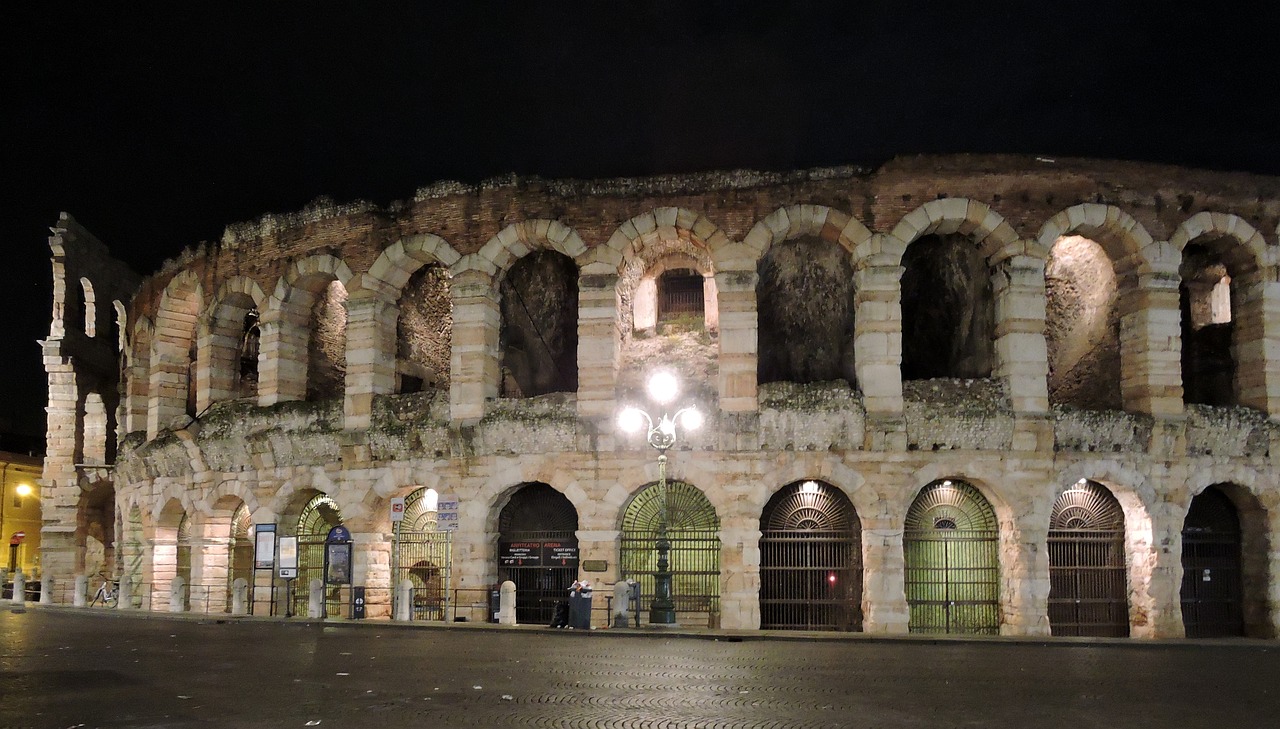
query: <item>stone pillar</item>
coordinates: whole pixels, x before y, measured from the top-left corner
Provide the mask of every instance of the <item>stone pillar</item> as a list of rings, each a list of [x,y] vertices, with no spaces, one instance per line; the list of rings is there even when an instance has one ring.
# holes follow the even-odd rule
[[[872,265],[859,268],[855,273],[855,334],[854,341],[856,374],[859,388],[863,394],[868,418],[901,417],[903,409],[901,366],[902,332],[900,289],[900,280],[905,268],[895,265]]]
[[[240,374],[240,358],[245,318],[249,310],[245,307],[224,302],[219,302],[212,313],[200,321],[197,337],[196,395],[198,411],[203,411],[209,404],[234,397]]]
[[[1121,385],[1122,400],[1126,411],[1162,416],[1177,416],[1183,413],[1183,389],[1181,383],[1181,356],[1179,290],[1179,278],[1175,267],[1164,266],[1163,270],[1137,275],[1137,285],[1122,291],[1117,305],[1120,313]]]
[[[393,393],[395,389],[396,328],[400,310],[397,305],[378,294],[364,289],[357,289],[347,301],[347,319],[346,383],[344,399],[345,428],[349,430],[364,430],[370,426],[374,395]]]
[[[491,278],[479,272],[470,271],[459,275],[452,281],[450,289],[453,302],[453,328],[451,357],[450,388],[451,420],[455,423],[477,422],[484,414],[486,400],[497,397],[500,376],[499,339],[501,320],[499,305]]]
[[[1002,635],[1029,636],[1042,636],[1051,634],[1048,612],[1049,572],[1048,554],[1045,548],[1048,532],[1047,519],[1027,519],[1028,523],[1014,526],[1001,525],[999,546],[1001,574],[1000,597],[1001,616],[1000,631]],[[1038,517],[1038,511],[1029,516]]]
[[[1047,385],[1048,367],[1045,334],[1046,307],[1045,298],[1044,260],[1029,256],[1012,256],[1000,262],[993,276],[993,290],[995,301],[995,364],[993,376],[1005,380],[1013,411],[1020,414],[1043,414],[1049,411]]]
[[[391,618],[391,574],[390,570],[391,542],[388,536],[380,532],[353,530],[352,578],[354,586],[364,586],[366,590],[366,617],[371,618]]]
[[[1239,404],[1256,408],[1268,414],[1271,420],[1280,422],[1280,283],[1263,281],[1233,281],[1233,305],[1234,337],[1232,352],[1237,368],[1236,380]]]
[[[908,632],[909,620],[909,609],[905,594],[905,567],[901,518],[862,518],[863,579],[863,631],[867,633],[904,634]]]
[[[229,568],[231,540],[225,537],[204,536],[206,537],[194,539],[191,548],[191,607],[192,611],[211,612],[225,612],[229,605]]]
[[[749,519],[741,518],[734,519],[740,526],[722,526],[720,533],[721,543],[721,591],[719,627],[730,629],[759,629],[761,624],[759,601],[761,582],[760,572],[761,556],[759,545],[761,536],[757,519],[755,525],[748,524]]]
[[[1181,612],[1182,554],[1182,541],[1181,532],[1186,513],[1186,507],[1160,500],[1151,509],[1153,544],[1148,590],[1150,599],[1150,612],[1147,618],[1149,629],[1146,637],[1157,638],[1181,638],[1186,635]]]
[[[152,573],[150,603],[150,610],[163,610],[169,603],[170,589],[173,581],[177,575],[177,544],[175,539],[171,537],[163,539],[157,538],[152,546],[151,561]]]
[[[611,421],[616,409],[615,396],[620,347],[616,285],[618,278],[616,274],[582,274],[578,281],[578,379],[577,412],[579,417],[584,419],[599,418]]]
[[[632,331],[641,331],[657,327],[657,279],[653,277],[644,277],[637,283],[632,296]]]
[[[726,412],[750,412],[758,410],[757,391],[757,365],[758,327],[756,297],[757,273],[753,270],[722,270],[715,274],[720,312],[719,359],[719,380],[718,385],[720,410]]]
[[[294,298],[304,298],[308,305],[306,311],[298,312],[293,310],[298,305],[276,300],[273,296],[259,322],[261,332],[258,400],[260,405],[271,405],[279,402],[303,400],[306,393],[308,368],[308,344],[310,333],[307,328],[310,316],[309,305],[311,298],[296,290]]]

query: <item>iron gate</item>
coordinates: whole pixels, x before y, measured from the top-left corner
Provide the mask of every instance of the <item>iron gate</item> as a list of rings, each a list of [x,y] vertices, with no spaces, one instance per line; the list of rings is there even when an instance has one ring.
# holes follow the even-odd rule
[[[1238,515],[1233,503],[1220,489],[1209,487],[1192,501],[1183,529],[1181,604],[1186,636],[1192,638],[1244,636],[1241,571],[1241,538]]]
[[[862,573],[860,523],[848,498],[835,487],[807,480],[780,490],[766,506],[762,515],[760,604],[762,629],[808,629],[852,631],[861,630]]]
[[[719,619],[719,565],[721,546],[719,535],[719,520],[712,505],[698,488],[680,481],[668,481],[666,491],[657,483],[651,484],[635,495],[624,511],[623,527],[620,539],[620,579],[636,581],[640,586],[640,610],[647,610],[654,598],[659,528],[665,518],[667,526],[667,538],[670,542],[669,569],[672,574],[672,598],[676,614],[684,614],[689,622],[717,626]]]
[[[245,504],[241,503],[233,514],[231,533],[230,562],[227,574],[227,595],[233,595],[235,579],[244,578],[252,596],[254,583],[254,545],[251,537],[252,529],[250,514]],[[230,610],[230,599],[226,608]]]
[[[499,516],[499,580],[509,580],[516,584],[517,591],[516,620],[522,624],[550,624],[557,604],[568,599],[568,589],[578,577],[577,540],[578,517],[575,508],[564,495],[545,483],[530,483],[516,492]],[[567,558],[551,563],[551,545],[555,545],[561,555],[572,553],[572,561]],[[527,557],[514,557],[506,550],[509,545],[520,545]]]
[[[1058,636],[1128,637],[1129,633],[1127,574],[1125,555],[1123,510],[1108,490],[1099,484],[1082,480],[1061,494],[1054,503],[1047,542],[1050,567],[1049,617],[1052,634]]]
[[[308,616],[309,592],[311,580],[320,579],[325,597],[325,614],[329,616],[341,616],[341,588],[337,585],[324,584],[325,544],[329,530],[343,522],[333,498],[325,494],[320,494],[313,497],[304,508],[297,523],[298,559],[297,579],[293,581],[293,615]]]
[[[997,522],[990,504],[972,485],[957,481],[942,481],[926,486],[909,509],[904,527],[905,586],[909,609],[909,631],[919,633],[999,634],[999,583]]]
[[[409,596],[409,616],[411,620],[447,620],[451,571],[451,533],[438,531],[436,502],[428,497],[429,488],[413,491],[405,500],[404,518],[398,525],[396,536],[393,588],[407,580],[412,584]],[[398,600],[399,591],[392,589]]]

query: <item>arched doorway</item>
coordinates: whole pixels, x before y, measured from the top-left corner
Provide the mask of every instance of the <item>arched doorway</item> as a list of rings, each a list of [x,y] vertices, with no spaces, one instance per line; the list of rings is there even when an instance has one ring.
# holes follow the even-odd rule
[[[1125,554],[1125,522],[1122,508],[1110,491],[1100,484],[1082,479],[1062,493],[1055,501],[1050,518],[1050,529],[1047,541],[1050,571],[1049,617],[1052,634],[1058,636],[1128,637],[1129,633],[1127,573]]]
[[[438,530],[438,493],[433,489],[419,488],[405,498],[404,520],[400,522],[396,536],[395,569],[394,581],[396,586],[408,579],[412,585],[410,596],[410,620],[446,620],[451,561],[451,532]]]
[[[233,514],[231,525],[230,563],[227,575],[228,581],[227,585],[228,595],[233,595],[235,580],[243,578],[251,590],[254,584],[254,546],[252,538],[253,526],[247,505],[240,503]]]
[[[719,536],[720,522],[713,506],[699,489],[683,481],[668,481],[665,491],[658,483],[650,484],[635,494],[624,511],[620,545],[620,579],[638,581],[641,591],[640,609],[645,612],[654,599],[654,576],[657,570],[657,541],[660,525],[665,521],[670,544],[669,567],[672,574],[672,595],[678,622],[682,614],[689,624],[718,625],[719,615],[720,540]]]
[[[308,612],[309,585],[313,579],[325,580],[325,543],[330,530],[342,524],[342,516],[334,499],[326,494],[317,494],[306,503],[297,521],[296,535],[298,539],[298,567],[293,596],[293,614],[306,616]],[[340,586],[325,584],[325,614],[337,616],[341,614]]]
[[[192,538],[190,516],[184,512],[177,527],[175,549],[175,578],[180,578],[183,586],[179,598],[181,602],[181,610],[185,612],[191,609],[192,596],[196,588],[191,584],[192,574]]]
[[[909,609],[909,631],[919,633],[999,634],[999,591],[998,524],[992,507],[976,488],[964,481],[942,480],[926,486],[909,509],[904,527],[905,588]]]
[[[830,484],[810,480],[792,484],[778,491],[764,508],[761,519],[761,589],[760,594],[761,628],[766,629],[791,629],[857,631],[862,628],[862,571],[860,522],[848,497]]]
[[[568,598],[568,589],[578,576],[578,517],[575,507],[566,497],[548,484],[536,482],[525,485],[515,492],[499,515],[499,579],[513,581],[517,588],[517,623],[546,624],[551,622],[556,604]]]
[[[1181,606],[1186,636],[1193,638],[1236,636],[1244,635],[1243,596],[1241,573],[1241,533],[1239,515],[1231,499],[1219,488],[1210,486],[1192,500],[1183,528]]]

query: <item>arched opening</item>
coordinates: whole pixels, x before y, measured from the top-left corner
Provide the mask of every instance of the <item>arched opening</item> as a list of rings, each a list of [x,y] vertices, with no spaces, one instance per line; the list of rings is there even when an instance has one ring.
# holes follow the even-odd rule
[[[404,517],[396,533],[395,572],[395,585],[407,580],[411,583],[410,604],[410,620],[446,620],[451,564],[451,532],[440,530],[438,520],[438,494],[434,489],[420,488],[405,496]]]
[[[202,298],[200,288],[193,273],[187,272],[176,276],[164,291],[157,311],[150,361],[150,380],[147,430],[153,434],[163,429],[181,428],[196,414],[196,344],[195,329]]]
[[[115,534],[115,490],[110,482],[102,481],[87,488],[80,497],[77,509],[76,543],[77,547],[77,573],[93,576],[103,572],[110,577],[116,575]]]
[[[672,582],[672,596],[678,621],[696,625],[718,625],[720,608],[720,521],[713,506],[702,491],[690,484],[669,479],[665,489],[658,483],[650,483],[635,494],[624,509],[620,542],[620,579],[638,581],[641,592],[640,609],[645,610],[653,602],[655,591],[654,576],[657,571],[657,539],[664,523],[670,547],[668,556]]]
[[[238,349],[238,375],[233,392],[235,397],[256,398],[258,392],[260,343],[261,339],[260,314],[255,306],[245,312]]]
[[[500,304],[501,318],[500,343],[502,373],[501,396],[513,398],[531,397],[556,392],[576,392],[578,383],[577,360],[578,270],[572,259],[556,251],[541,250],[529,254],[514,263],[500,283]]]
[[[1117,303],[1119,281],[1111,258],[1101,244],[1079,234],[1059,237],[1051,248],[1045,271],[1046,299],[1046,340],[1049,368],[1048,387],[1050,402],[1090,410],[1123,410],[1121,389],[1120,312]]]
[[[1230,242],[1220,240],[1215,244],[1192,243],[1184,247],[1180,270],[1181,356],[1184,403],[1217,406],[1232,406],[1238,403],[1236,386],[1237,362],[1235,354],[1235,326],[1232,303],[1232,278],[1223,257],[1223,249],[1231,246]]]
[[[84,464],[102,465],[108,463],[108,441],[114,445],[113,429],[109,427],[107,409],[102,395],[97,392],[88,392],[84,404],[82,447],[81,459]]]
[[[990,267],[971,239],[961,234],[925,235],[908,244],[902,259],[904,270],[901,281],[902,337],[902,377],[904,381],[943,378],[979,379],[991,377],[994,360],[994,299]]]
[[[973,485],[957,479],[932,482],[922,490],[908,511],[904,526],[905,588],[909,609],[909,631],[919,633],[999,634],[999,599],[998,523],[992,506]]]
[[[436,264],[421,265],[409,278],[399,299],[399,316],[397,324],[396,393],[408,393],[449,389],[449,382],[453,316],[447,268]]]
[[[347,322],[346,301],[348,297],[346,288],[339,280],[328,280],[317,292],[310,310],[311,333],[307,343],[307,379],[306,400],[316,401],[342,397],[344,392],[346,367],[346,330]]]
[[[121,579],[128,576],[131,586],[131,603],[125,606],[135,608],[141,607],[147,555],[142,509],[135,505],[130,508],[122,526],[123,532],[120,549]]]
[[[665,271],[656,278],[656,316],[658,323],[670,326],[685,320],[687,328],[700,329],[704,326],[705,316],[705,278],[692,268],[673,268]]]
[[[294,535],[298,540],[298,567],[293,598],[293,614],[298,615],[308,615],[309,587],[313,579],[319,579],[324,585],[326,615],[341,616],[340,586],[325,584],[325,545],[330,530],[343,524],[343,519],[335,500],[325,493],[314,493],[305,503],[294,524]]]
[[[1182,531],[1182,558],[1183,577],[1180,592],[1182,613],[1186,636],[1192,638],[1245,636],[1244,597],[1242,566],[1242,534],[1240,517],[1233,501],[1219,486],[1210,486],[1192,500]]]
[[[841,490],[824,482],[808,480],[791,484],[775,493],[763,510],[761,518],[760,562],[761,580],[760,598],[761,628],[766,629],[859,631],[862,627],[862,584],[861,525],[851,502]]]
[[[192,527],[189,514],[183,513],[176,532],[175,567],[175,579],[181,579],[184,586],[183,590],[179,597],[182,604],[182,612],[191,610],[192,595],[196,588],[192,583]]]
[[[1122,507],[1108,489],[1098,483],[1081,479],[1065,491],[1055,500],[1050,518],[1048,545],[1050,572],[1049,616],[1052,635],[1112,637],[1127,637],[1129,633],[1128,586],[1125,547],[1125,521]]]
[[[533,482],[520,485],[500,512],[498,549],[499,579],[513,581],[517,588],[516,622],[527,624],[550,624],[556,604],[567,599],[569,588],[578,575],[578,513],[567,497],[546,483]]]
[[[759,261],[756,290],[758,314],[758,379],[761,384],[777,381],[804,383],[838,380],[854,385],[856,379],[854,363],[854,271],[848,251],[840,245],[813,235],[804,235],[775,243]]]
[[[190,573],[190,529],[185,510],[178,498],[170,498],[163,506],[156,518],[152,538],[151,563],[151,609],[164,611],[169,609],[174,578],[181,576],[189,587]],[[184,588],[184,603],[187,588]]]
[[[250,512],[246,504],[240,502],[232,514],[229,550],[230,554],[230,562],[227,574],[227,595],[233,595],[236,580],[244,579],[251,591],[254,585],[254,558],[253,529]]]

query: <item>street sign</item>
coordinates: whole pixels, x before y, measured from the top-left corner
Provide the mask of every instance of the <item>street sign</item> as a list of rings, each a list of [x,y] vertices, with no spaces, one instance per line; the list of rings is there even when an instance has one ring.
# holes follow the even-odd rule
[[[459,500],[454,494],[439,494],[437,501],[437,531],[457,532],[459,528]]]
[[[405,514],[405,497],[397,497],[390,500],[390,518],[393,523],[403,521]]]

